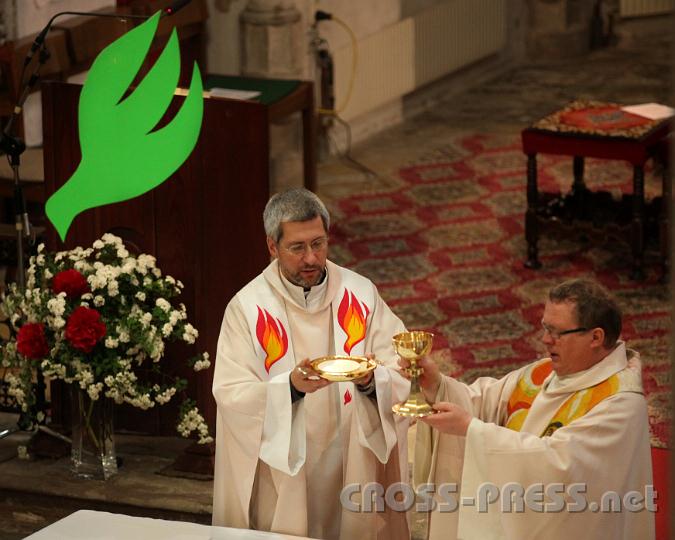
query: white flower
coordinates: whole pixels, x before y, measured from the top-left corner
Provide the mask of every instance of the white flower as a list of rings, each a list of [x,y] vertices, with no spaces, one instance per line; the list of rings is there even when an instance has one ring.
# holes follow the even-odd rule
[[[87,277],[87,281],[89,284],[92,291],[104,288],[106,285],[106,281],[104,277],[100,276],[96,273],[97,274],[92,274]]]
[[[82,273],[90,271],[93,267],[87,261],[83,260],[79,260],[74,263],[74,268],[80,272]]]
[[[37,253],[39,254],[43,252],[45,248],[45,244],[44,243],[40,243],[37,248]]]
[[[207,369],[209,368],[211,364],[209,358],[209,353],[205,351],[202,355],[202,359],[197,361],[194,365],[193,367],[194,371],[198,371],[202,370]]]
[[[170,304],[166,299],[162,298],[158,298],[156,301],[156,306],[168,313],[171,309],[171,305]]]
[[[79,381],[79,385],[81,389],[85,389],[94,382],[94,377],[93,373],[86,368],[82,370],[77,372],[74,378],[75,380]],[[82,369],[81,366],[80,364],[80,369]]]
[[[61,292],[63,293],[59,293],[57,297],[51,299],[47,302],[47,306],[49,310],[53,315],[58,317],[63,315],[65,313],[66,301],[66,292]]]
[[[168,403],[173,396],[176,392],[176,389],[173,387],[169,387],[164,392],[158,393],[155,397],[155,401],[162,405]],[[156,392],[160,391],[158,386],[157,386]]]
[[[185,342],[189,344],[193,344],[198,336],[198,332],[190,323],[186,323],[184,328],[184,332],[182,338]]]
[[[193,408],[186,413],[180,420],[177,426],[178,432],[184,437],[188,437],[193,431],[197,431],[199,435],[199,444],[206,444],[213,441],[212,437],[210,437],[207,426],[203,417],[199,412],[197,408]]]
[[[122,241],[121,238],[110,233],[105,233],[101,238],[104,243],[109,244],[116,246],[118,246],[122,245]]]
[[[108,284],[108,292],[109,296],[114,297],[118,295],[119,293],[119,286],[117,281],[113,279]]]
[[[146,297],[145,293],[141,291],[140,291],[135,294],[135,298],[142,302],[145,301]]]
[[[108,336],[105,341],[105,347],[108,348],[112,349],[116,348],[119,344],[119,339],[116,339],[111,336]]]
[[[92,401],[98,400],[100,392],[102,391],[103,387],[103,383],[98,383],[87,386],[87,392]]]
[[[175,325],[178,321],[186,318],[186,314],[177,310],[173,310],[170,315],[169,320],[170,323],[175,326]]]
[[[136,260],[132,258],[126,259],[121,269],[122,274],[132,274],[136,267]]]
[[[162,327],[162,334],[164,337],[168,337],[171,333],[173,329],[173,326],[169,323],[165,323]]]
[[[65,319],[64,318],[59,316],[54,316],[56,317],[49,317],[47,318],[47,322],[50,328],[54,330],[58,330],[64,327],[66,323]]]
[[[151,350],[150,357],[154,362],[158,362],[161,358],[164,352],[165,347],[164,342],[160,339],[158,339],[153,342],[152,352]]]
[[[129,332],[125,329],[120,326],[116,327],[117,334],[118,339],[119,337],[120,343],[129,343]]]
[[[96,240],[95,242],[94,240],[93,247],[96,249],[101,249],[104,247],[104,243],[100,240]]]
[[[99,307],[103,306],[105,303],[105,299],[104,297],[100,295],[97,295],[93,298],[93,302],[94,306]]]
[[[211,366],[210,361],[206,360],[200,360],[196,362],[195,363],[193,367],[194,371],[199,371],[207,369]]]

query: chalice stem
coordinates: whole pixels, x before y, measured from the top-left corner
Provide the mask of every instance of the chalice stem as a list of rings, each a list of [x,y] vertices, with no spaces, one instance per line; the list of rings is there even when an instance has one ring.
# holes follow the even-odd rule
[[[419,383],[419,377],[417,373],[418,372],[414,372],[411,378],[411,389],[410,391],[411,395],[416,395],[421,394],[421,389]]]

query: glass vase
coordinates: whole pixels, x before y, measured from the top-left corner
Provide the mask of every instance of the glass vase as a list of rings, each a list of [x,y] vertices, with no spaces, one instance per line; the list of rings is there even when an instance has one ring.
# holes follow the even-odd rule
[[[97,400],[92,400],[87,392],[74,385],[71,388],[72,422],[71,471],[79,477],[99,479],[107,479],[117,473],[117,463],[115,447],[113,424],[113,411],[114,401],[101,395]]]

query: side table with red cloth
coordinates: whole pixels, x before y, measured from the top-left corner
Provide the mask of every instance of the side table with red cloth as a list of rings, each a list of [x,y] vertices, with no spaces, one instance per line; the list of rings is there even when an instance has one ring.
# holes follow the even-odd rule
[[[623,111],[618,104],[587,101],[574,101],[562,109],[540,120],[522,131],[523,152],[528,156],[527,169],[527,199],[528,205],[525,222],[525,232],[528,248],[526,268],[540,268],[537,245],[541,220],[537,179],[537,153],[573,156],[574,178],[571,194],[582,194],[587,191],[584,181],[584,159],[588,157],[626,161],[633,165],[633,191],[631,203],[630,236],[632,256],[632,266],[631,279],[644,279],[643,263],[645,222],[644,167],[647,160],[657,156],[671,128],[670,119],[652,120]],[[667,213],[664,208],[661,213],[662,230],[667,230]],[[664,195],[668,179],[664,173]]]

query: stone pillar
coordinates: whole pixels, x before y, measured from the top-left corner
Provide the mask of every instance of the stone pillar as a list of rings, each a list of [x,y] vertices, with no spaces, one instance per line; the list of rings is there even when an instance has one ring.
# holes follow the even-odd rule
[[[241,73],[246,76],[268,78],[300,79],[303,74],[306,51],[308,47],[301,14],[296,7],[293,0],[249,0],[245,8],[240,15]],[[288,187],[302,186],[302,141],[299,114],[272,125],[270,131],[270,191],[274,193]]]
[[[243,75],[258,77],[279,78],[299,78],[303,71],[303,53],[307,47],[305,43],[301,14],[295,7],[293,0],[250,0],[240,15],[241,39],[241,71]]]
[[[6,41],[16,39],[17,34],[16,0],[5,0],[0,3],[0,44],[4,44]]]
[[[586,53],[590,50],[591,38],[591,23],[596,5],[600,0],[529,0],[530,16],[530,29],[527,49],[531,59],[553,59],[580,55]]]

